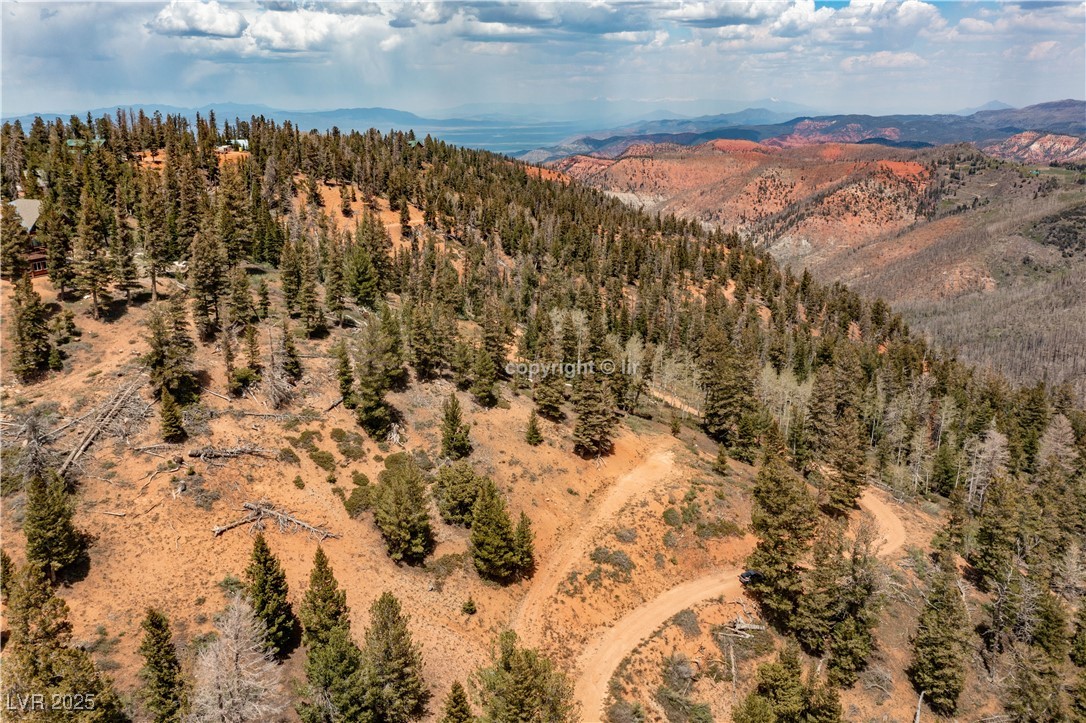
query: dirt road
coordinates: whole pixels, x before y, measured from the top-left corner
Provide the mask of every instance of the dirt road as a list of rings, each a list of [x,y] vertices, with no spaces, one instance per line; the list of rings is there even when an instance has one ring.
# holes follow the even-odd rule
[[[541,637],[547,609],[561,582],[581,559],[595,535],[607,527],[626,503],[640,494],[648,494],[655,485],[667,479],[674,466],[673,452],[667,448],[651,452],[638,466],[621,476],[605,493],[602,500],[590,513],[588,519],[575,525],[567,538],[548,558],[543,568],[536,573],[531,586],[514,613],[510,626],[529,645],[537,645]]]
[[[620,619],[589,643],[579,658],[578,667],[582,672],[575,685],[575,696],[581,705],[582,720],[593,723],[603,720],[608,684],[617,666],[642,640],[650,636],[672,616],[700,602],[718,597],[735,600],[742,595],[742,587],[737,578],[743,568],[725,568],[675,587],[635,609]],[[872,515],[884,535],[880,555],[885,558],[894,554],[904,545],[906,539],[904,526],[887,501],[885,492],[868,489],[861,495],[860,506]],[[748,535],[748,540],[753,548],[754,539]]]

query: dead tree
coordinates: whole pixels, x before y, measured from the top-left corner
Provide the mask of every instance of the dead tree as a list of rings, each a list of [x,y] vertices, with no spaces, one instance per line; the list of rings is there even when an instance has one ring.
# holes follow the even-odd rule
[[[234,447],[222,448],[217,448],[209,446],[200,448],[193,449],[188,452],[188,457],[206,461],[210,459],[222,459],[235,458],[244,455],[250,455],[264,457],[269,457],[275,455],[271,450],[245,445],[239,445]]]
[[[69,454],[59,469],[59,474],[63,475],[67,470],[91,445],[98,436],[117,416],[130,400],[132,395],[144,384],[142,369],[137,373],[136,379],[123,387],[116,393],[101,407],[101,412],[94,420],[80,442]]]
[[[214,536],[219,536],[228,530],[248,524],[253,524],[258,529],[262,529],[265,520],[272,520],[276,522],[280,530],[285,531],[301,530],[309,533],[321,540],[329,538],[339,539],[339,535],[328,530],[308,523],[288,513],[275,509],[267,500],[255,503],[247,502],[242,505],[243,509],[247,510],[248,514],[237,520],[212,529]]]

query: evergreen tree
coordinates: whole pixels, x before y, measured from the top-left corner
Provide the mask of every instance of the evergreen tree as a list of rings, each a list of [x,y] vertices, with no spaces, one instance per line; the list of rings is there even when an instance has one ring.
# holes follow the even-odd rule
[[[147,366],[157,395],[168,392],[176,399],[189,400],[196,385],[195,377],[191,369],[191,361],[195,351],[195,345],[190,336],[182,297],[176,294],[166,306],[160,303],[154,306],[148,320],[148,334],[147,341],[150,348],[142,359]]]
[[[109,251],[112,278],[117,289],[125,294],[126,305],[131,303],[131,290],[140,288],[138,281],[138,274],[135,263],[132,234],[118,211],[117,217],[113,225],[113,231]]]
[[[481,406],[489,408],[497,404],[497,396],[495,388],[498,371],[491,356],[484,347],[479,347],[475,352],[473,371],[473,381],[471,387],[471,391],[476,400]]]
[[[754,402],[753,373],[750,366],[730,342],[724,332],[715,324],[707,327],[698,360],[702,371],[701,377],[705,390],[705,400],[703,416],[703,424],[708,435],[730,448],[735,446],[737,429],[742,416],[753,408]]]
[[[293,641],[296,628],[295,616],[287,598],[288,590],[286,575],[279,560],[270,550],[263,535],[259,532],[255,537],[249,565],[246,570],[247,593],[255,615],[264,623],[269,651],[275,656],[281,658],[289,651]]]
[[[471,542],[471,552],[474,564],[481,577],[500,582],[510,582],[520,571],[516,537],[503,500],[500,493],[491,481],[487,479],[481,483],[472,511]]]
[[[782,649],[776,661],[759,666],[757,673],[757,683],[754,692],[769,702],[778,720],[783,723],[792,721],[801,723],[806,707],[806,697],[798,651],[792,643]]]
[[[168,261],[169,249],[168,231],[167,227],[168,201],[158,173],[151,171],[146,171],[141,174],[140,194],[140,203],[138,213],[140,237],[143,254],[143,262],[151,283],[152,301],[158,301],[158,277]]]
[[[323,642],[309,647],[305,662],[305,669],[308,686],[307,698],[298,705],[298,711],[304,723],[334,723],[338,721],[372,721],[367,705],[368,689],[364,679],[365,671],[362,651],[351,638],[349,625],[334,627]]]
[[[354,389],[354,375],[350,357],[345,340],[341,339],[333,348],[333,352],[337,360],[337,377],[340,393],[343,398],[343,406],[348,409],[354,409],[357,405],[357,400]]]
[[[831,514],[843,515],[855,507],[865,482],[865,449],[855,408],[849,404],[842,410],[833,427],[826,454],[828,461],[833,468],[826,481],[824,506]]]
[[[434,543],[425,496],[426,480],[414,460],[410,459],[387,468],[380,474],[380,482],[375,492],[374,520],[385,540],[389,556],[396,562],[421,563],[432,550]]]
[[[751,582],[749,588],[757,596],[771,619],[784,624],[789,620],[797,600],[802,593],[799,564],[814,530],[816,515],[816,509],[801,480],[797,478],[778,456],[774,455],[766,460],[756,477],[753,495],[752,527],[759,540],[758,545],[747,561],[748,567],[760,571],[761,577]]]
[[[843,530],[840,525],[827,521],[822,526],[813,543],[811,566],[803,576],[803,593],[798,599],[791,627],[796,631],[796,638],[807,650],[820,655],[825,651],[835,624],[842,612],[843,602],[840,595],[841,582],[844,574],[843,545]]]
[[[7,604],[8,598],[16,571],[14,564],[11,559],[5,551],[0,550],[0,603]]]
[[[270,301],[269,288],[266,279],[261,278],[258,285],[257,293],[258,297],[257,306],[257,312],[260,319],[267,319],[270,313]]]
[[[90,184],[84,186],[80,202],[80,211],[76,235],[76,242],[73,250],[77,282],[91,296],[93,317],[97,320],[100,316],[100,302],[105,295],[111,278],[111,266],[108,251],[109,222],[100,199]]]
[[[459,681],[454,681],[449,693],[445,700],[442,717],[439,723],[473,723],[475,719],[466,692]]]
[[[340,588],[322,548],[318,547],[309,579],[309,585],[304,595],[299,614],[303,629],[303,641],[310,649],[326,643],[334,630],[341,629],[349,632],[349,608],[347,607],[345,591]]]
[[[442,341],[438,330],[439,320],[436,310],[417,305],[412,308],[410,333],[411,359],[419,380],[429,380],[438,374],[445,361],[445,346]]]
[[[484,712],[484,721],[546,721],[550,723],[574,723],[578,718],[572,685],[567,676],[550,660],[535,650],[518,647],[516,633],[507,630],[499,636],[497,648],[489,667],[479,670],[476,675]]]
[[[577,419],[573,432],[574,451],[584,457],[595,457],[609,453],[612,447],[611,437],[615,421],[612,411],[609,397],[602,380],[592,372],[580,380],[580,394],[574,405],[574,409],[577,414]]]
[[[193,315],[197,333],[204,339],[210,339],[220,321],[220,298],[227,286],[227,259],[221,241],[213,230],[205,227],[193,237],[189,251],[189,266],[188,270],[189,290],[193,303]]]
[[[366,345],[372,351],[384,377],[383,381],[386,388],[403,388],[407,381],[406,361],[399,321],[390,308],[387,304],[381,306],[378,316],[379,325],[368,327]]]
[[[442,440],[442,455],[452,460],[457,460],[470,455],[472,448],[469,436],[470,425],[464,423],[460,405],[455,392],[451,392],[449,397],[443,405]]]
[[[939,715],[952,715],[956,709],[959,696],[964,685],[967,661],[966,637],[968,629],[968,614],[958,588],[957,572],[949,558],[944,558],[933,582],[919,620],[918,628],[912,639],[913,657],[908,673],[917,691],[923,693],[929,706]]]
[[[470,527],[472,523],[472,511],[481,486],[485,483],[486,478],[476,475],[470,464],[464,460],[440,467],[438,471],[433,486],[433,494],[443,521],[449,524],[456,524]]]
[[[303,371],[298,351],[294,341],[293,334],[288,319],[284,317],[282,324],[282,354],[283,358],[282,363],[284,373],[292,380],[297,381],[301,379]]]
[[[774,712],[772,703],[754,690],[732,712],[732,723],[777,723],[778,719]]]
[[[11,369],[21,381],[29,381],[49,366],[49,361],[52,347],[49,341],[48,326],[46,320],[46,310],[28,275],[24,275],[15,282],[9,325],[13,347],[9,363]]]
[[[70,647],[72,628],[68,618],[69,610],[65,602],[56,595],[41,566],[33,562],[23,566],[12,587],[8,600],[7,621],[10,626],[10,638],[5,646],[3,687],[6,701],[34,693],[41,694],[46,702],[53,700],[52,696],[94,698],[94,710],[86,720],[114,723],[129,720],[110,680],[98,672],[89,653],[79,647]]]
[[[1005,707],[1015,721],[1026,723],[1057,723],[1067,720],[1067,712],[1063,705],[1061,693],[1062,688],[1060,671],[1052,659],[1036,651],[1025,651],[1015,662],[1014,676],[1007,687],[1005,695]]]
[[[356,243],[349,248],[346,258],[346,285],[349,292],[359,306],[374,309],[380,298],[380,281],[370,253],[364,245]]]
[[[27,495],[23,529],[26,539],[26,557],[29,564],[41,566],[53,580],[58,574],[81,559],[85,553],[86,539],[73,525],[74,505],[63,479],[53,471],[48,470],[41,474],[34,474],[27,482]]]
[[[842,723],[842,709],[838,693],[834,687],[822,684],[818,678],[815,670],[809,672],[805,693],[805,709],[803,719],[805,723]]]
[[[344,274],[344,264],[342,247],[337,239],[332,239],[328,246],[328,254],[325,272],[325,305],[328,312],[335,320],[336,324],[340,326],[344,325],[346,307],[344,301],[347,295],[347,286]]]
[[[534,546],[534,534],[531,528],[531,522],[525,512],[521,511],[517,526],[514,532],[514,542],[515,564],[518,576],[530,576],[535,569]]]
[[[25,276],[29,269],[26,255],[29,249],[29,240],[28,235],[22,224],[19,214],[13,205],[4,200],[2,207],[2,216],[0,216],[0,274],[9,279],[17,280]]]
[[[384,373],[374,359],[370,349],[366,349],[356,367],[356,375],[358,383],[356,398],[356,415],[358,422],[374,439],[383,440],[388,434],[392,424],[392,412],[384,397],[386,390]]]
[[[1030,633],[1030,643],[1043,651],[1054,661],[1062,660],[1069,652],[1068,621],[1060,600],[1056,595],[1046,590],[1042,590],[1038,594],[1035,602],[1036,610],[1036,619]]]
[[[299,275],[298,308],[306,335],[311,337],[323,333],[325,329],[325,323],[317,289],[317,261],[313,248],[308,244],[302,244]]]
[[[146,616],[140,625],[145,633],[138,650],[145,663],[139,674],[143,682],[141,696],[146,709],[156,723],[180,722],[184,699],[184,680],[172,635],[168,618],[161,612],[153,608],[148,608]]]
[[[537,446],[545,441],[539,428],[538,416],[534,408],[530,414],[525,434],[525,441],[531,446]]]
[[[1070,656],[1074,664],[1082,668],[1086,668],[1086,601],[1080,601],[1076,617],[1075,631],[1071,641]]]
[[[229,298],[228,302],[229,318],[235,322],[249,326],[254,313],[251,292],[248,275],[243,265],[236,265],[230,273],[229,278]]]
[[[160,431],[162,439],[167,442],[177,442],[186,438],[187,433],[183,425],[183,419],[181,409],[172,395],[168,390],[164,390],[160,397]]]
[[[1011,564],[1015,553],[1018,533],[1017,492],[1005,476],[997,476],[989,485],[984,497],[984,506],[980,515],[975,541],[969,559],[977,576],[978,587],[984,591],[988,590],[991,582],[999,577]]]
[[[422,659],[420,650],[413,642],[408,626],[409,620],[396,597],[386,591],[372,604],[370,612],[370,626],[366,632],[363,652],[367,706],[371,720],[398,723],[422,719],[427,713],[427,704],[431,696],[422,677]]]

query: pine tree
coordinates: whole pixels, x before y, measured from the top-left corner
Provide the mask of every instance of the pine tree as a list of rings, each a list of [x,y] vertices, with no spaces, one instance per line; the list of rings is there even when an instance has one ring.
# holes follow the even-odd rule
[[[266,279],[261,278],[258,285],[257,294],[258,295],[257,310],[258,315],[261,320],[267,319],[270,313],[270,299],[269,288]]]
[[[420,380],[428,380],[435,377],[445,362],[445,352],[444,347],[439,336],[436,310],[417,305],[412,308],[410,339],[412,364]]]
[[[10,368],[22,382],[30,381],[49,366],[50,355],[53,350],[49,341],[48,326],[46,320],[47,313],[40,297],[33,287],[30,277],[26,275],[17,280],[14,285],[11,317],[9,321],[13,348],[10,360]]]
[[[774,712],[772,703],[767,699],[753,690],[732,713],[732,723],[777,723],[778,719]]]
[[[237,264],[249,255],[251,240],[251,230],[249,206],[242,163],[236,162],[223,163],[218,186],[216,216],[217,232],[222,240],[228,264]]]
[[[573,432],[574,451],[584,457],[596,457],[610,452],[612,447],[611,437],[615,421],[607,392],[603,385],[603,381],[592,372],[581,379],[580,387],[581,392],[574,405],[574,409],[577,414],[577,419]]]
[[[211,338],[220,320],[220,298],[227,286],[227,259],[221,241],[213,230],[205,226],[192,239],[189,251],[189,267],[188,272],[189,290],[193,303],[193,315],[197,332],[203,340]]]
[[[477,476],[468,461],[459,461],[441,467],[438,471],[433,486],[433,493],[442,520],[449,524],[455,524],[470,527],[472,523],[472,510],[485,477]]]
[[[572,723],[578,719],[572,684],[566,675],[550,660],[534,649],[520,648],[515,632],[507,631],[499,635],[497,649],[489,667],[479,670],[476,675],[484,712],[484,720],[499,721],[546,721],[550,723]]]
[[[411,564],[421,563],[432,550],[434,543],[427,507],[425,494],[426,482],[422,472],[413,460],[409,459],[402,463],[389,467],[381,473],[375,495],[374,520],[385,540],[389,556],[395,561]]]
[[[27,483],[27,495],[23,530],[26,537],[26,557],[29,563],[42,566],[52,579],[82,558],[85,552],[86,539],[73,525],[74,505],[63,479],[53,471],[32,476]]]
[[[184,698],[184,680],[172,635],[168,618],[161,612],[153,608],[148,608],[146,616],[140,625],[145,633],[138,650],[145,663],[139,674],[143,682],[141,696],[144,706],[156,723],[180,721]]]
[[[917,691],[923,693],[929,706],[939,715],[952,715],[956,709],[959,696],[964,685],[967,661],[966,637],[968,629],[968,615],[957,586],[958,580],[957,572],[949,558],[944,558],[933,582],[919,620],[918,628],[912,639],[913,657],[908,673]]]
[[[454,681],[449,693],[445,700],[442,717],[439,723],[473,723],[475,719],[466,692],[459,681]]]
[[[381,368],[375,359],[371,348],[366,348],[356,367],[357,388],[355,412],[358,422],[373,439],[384,440],[392,426],[392,412],[384,397],[386,390],[386,378]]]
[[[1062,704],[1061,687],[1062,689],[1061,672],[1053,660],[1037,651],[1026,650],[1015,661],[1014,675],[1005,692],[1005,708],[1011,715],[1013,720],[1034,723],[1049,722],[1053,723],[1067,721],[1067,712]]]
[[[229,317],[233,322],[242,324],[246,326],[250,325],[254,313],[250,285],[248,275],[243,264],[234,267],[229,276],[229,297],[228,301]]]
[[[297,381],[301,379],[303,371],[298,351],[294,341],[293,334],[288,320],[285,316],[282,322],[282,367],[285,374],[292,380]]]
[[[351,638],[349,627],[345,625],[333,628],[324,642],[308,648],[305,663],[305,669],[308,686],[307,700],[300,703],[297,709],[304,723],[332,723],[336,721],[372,721],[367,705],[368,689],[364,679],[365,671],[362,651]]]
[[[1018,531],[1018,503],[1016,499],[1017,492],[1007,478],[1001,475],[996,477],[989,485],[984,498],[984,506],[980,515],[975,541],[969,559],[977,575],[978,588],[986,592],[991,582],[996,579],[1011,565],[1016,546]]]
[[[525,441],[531,446],[537,446],[545,441],[539,428],[538,416],[534,408],[530,414],[525,434]]]
[[[348,291],[344,271],[343,250],[338,240],[333,239],[329,242],[325,273],[325,305],[328,312],[335,320],[337,325],[343,326],[345,318],[344,314],[346,309],[344,301]]]
[[[386,591],[372,605],[370,611],[370,623],[362,650],[365,667],[364,679],[367,692],[367,708],[372,720],[396,723],[418,720],[425,716],[431,695],[422,677],[422,659],[420,650],[413,642],[408,626],[409,620],[396,597]]]
[[[759,540],[758,545],[747,561],[748,567],[760,571],[761,577],[751,582],[749,587],[759,598],[769,617],[777,622],[787,622],[802,591],[799,569],[799,562],[814,531],[816,509],[801,480],[797,478],[778,456],[774,455],[766,460],[756,478],[754,490],[754,508],[752,512],[752,527]]]
[[[334,630],[341,629],[349,632],[349,609],[346,603],[346,592],[340,588],[322,548],[318,547],[315,554],[313,567],[310,574],[309,585],[304,595],[299,614],[303,629],[303,641],[310,649],[326,643]]]
[[[103,203],[93,190],[91,185],[87,183],[84,187],[80,201],[80,212],[76,235],[76,241],[73,251],[77,279],[80,286],[92,297],[92,312],[95,319],[100,318],[100,304],[111,278],[111,267],[108,251],[108,220],[103,208]]]
[[[135,263],[132,234],[118,210],[113,226],[113,231],[109,249],[111,272],[115,287],[124,293],[126,305],[131,303],[131,291],[140,288],[138,281],[138,274]]]
[[[172,394],[167,390],[163,390],[160,399],[160,431],[162,439],[167,442],[177,442],[186,438],[187,433],[183,425],[182,413]]]
[[[142,359],[147,366],[157,395],[167,390],[175,399],[188,400],[196,384],[195,377],[191,369],[191,361],[196,348],[189,334],[183,297],[177,295],[172,298],[167,306],[160,303],[155,305],[148,320],[148,334],[147,341],[150,348]]]
[[[380,297],[380,283],[377,271],[373,263],[371,255],[364,245],[356,243],[349,248],[346,258],[346,282],[347,288],[359,306],[374,309]]]
[[[20,216],[13,205],[4,200],[2,207],[2,216],[0,216],[0,274],[9,279],[17,280],[25,276],[29,269],[26,255],[29,249],[29,240],[28,235],[21,222]]]
[[[146,170],[141,176],[139,209],[138,213],[140,237],[143,254],[143,262],[151,282],[152,301],[158,301],[158,277],[167,263],[168,249],[168,231],[167,227],[168,201],[158,173]]]
[[[472,448],[469,436],[470,425],[464,423],[460,405],[455,392],[451,392],[449,397],[443,405],[443,412],[441,452],[443,456],[456,461],[471,454]]]
[[[808,650],[819,655],[823,653],[842,610],[842,601],[840,595],[840,583],[844,573],[843,554],[843,530],[840,525],[827,521],[822,526],[813,543],[811,566],[803,576],[803,594],[798,598],[791,626],[796,632],[797,640]]]
[[[1082,601],[1079,605],[1076,620],[1075,631],[1071,641],[1070,656],[1074,664],[1082,668],[1086,668],[1086,601]]]
[[[376,360],[382,371],[385,388],[401,389],[406,385],[407,377],[406,360],[399,321],[389,306],[386,304],[381,306],[378,316],[380,322],[376,327],[372,326],[366,331],[368,335],[365,343],[375,356]]]
[[[255,614],[264,623],[269,651],[275,656],[281,658],[290,650],[296,629],[296,620],[291,606],[287,598],[288,588],[285,573],[278,558],[270,550],[263,535],[259,532],[255,537],[250,563],[246,570],[247,592]]]
[[[513,579],[520,571],[515,534],[500,493],[489,479],[482,481],[472,510],[471,551],[474,564],[481,577],[500,582],[507,582]]]
[[[340,393],[343,398],[343,406],[348,409],[354,409],[357,405],[357,400],[354,389],[354,374],[349,352],[345,340],[341,339],[333,348],[333,352],[337,360],[337,377]]]
[[[531,528],[531,522],[526,513],[521,511],[517,526],[514,532],[514,543],[515,563],[518,576],[526,577],[531,575],[535,568],[534,549],[534,534]]]
[[[5,697],[38,693],[48,702],[58,695],[61,700],[79,695],[83,699],[94,698],[94,713],[90,720],[111,722],[129,720],[109,678],[103,676],[96,670],[89,652],[77,647],[69,647],[72,628],[68,618],[69,610],[65,602],[56,595],[43,569],[35,562],[23,566],[12,587],[9,598],[7,616],[11,633],[4,652],[4,679]]]
[[[832,686],[823,684],[819,679],[815,670],[811,670],[808,675],[808,679],[804,693],[805,699],[805,708],[803,718],[804,723],[842,723],[842,708],[837,690]]]
[[[756,694],[769,702],[776,716],[778,721],[802,721],[806,706],[806,697],[798,651],[793,643],[782,648],[776,661],[760,665],[757,672]]]
[[[701,377],[705,390],[703,425],[708,435],[730,448],[735,446],[735,436],[740,420],[754,405],[753,373],[749,365],[727,338],[726,334],[715,324],[707,327],[698,360],[702,371]]]
[[[497,396],[495,388],[497,377],[497,369],[491,356],[484,347],[479,347],[475,352],[473,371],[473,381],[471,387],[471,391],[476,400],[481,406],[489,408],[497,404]]]
[[[5,551],[0,550],[0,603],[7,604],[10,591],[16,571],[14,564],[11,559]]]
[[[860,433],[860,427],[855,408],[851,405],[845,407],[837,418],[830,437],[826,454],[827,459],[833,469],[827,479],[825,488],[826,496],[824,507],[833,515],[843,515],[855,507],[865,482],[865,446]]]
[[[192,712],[185,718],[196,723],[212,723],[222,721],[262,721],[276,719],[286,708],[282,683],[282,671],[268,651],[263,626],[244,597],[236,596],[218,621],[220,635],[199,653],[195,667],[195,684],[191,698]]]
[[[306,335],[310,337],[323,333],[326,327],[322,309],[317,290],[317,261],[313,248],[308,244],[303,244],[299,272],[298,308]]]

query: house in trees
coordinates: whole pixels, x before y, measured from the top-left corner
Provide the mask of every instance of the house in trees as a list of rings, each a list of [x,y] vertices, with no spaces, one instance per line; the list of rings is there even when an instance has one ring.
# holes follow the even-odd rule
[[[18,214],[21,224],[29,236],[28,250],[26,256],[31,275],[35,277],[47,274],[46,249],[36,241],[36,226],[41,210],[41,200],[21,198],[11,201]]]

